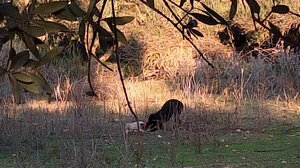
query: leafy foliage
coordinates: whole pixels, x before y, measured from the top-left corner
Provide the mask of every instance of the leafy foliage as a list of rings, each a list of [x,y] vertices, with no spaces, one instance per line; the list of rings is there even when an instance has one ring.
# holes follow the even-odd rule
[[[230,20],[233,20],[234,16],[236,15],[238,3],[238,0],[230,0],[232,1],[230,9],[229,16]]]
[[[126,91],[120,66],[120,59],[118,55],[118,46],[119,42],[124,44],[128,43],[126,37],[119,27],[131,22],[135,19],[130,16],[116,16],[114,4],[117,1],[111,0],[90,0],[87,10],[83,10],[74,0],[66,1],[59,1],[37,4],[36,0],[32,0],[30,4],[24,10],[20,11],[11,3],[0,3],[0,21],[3,26],[0,29],[0,51],[5,43],[9,43],[9,52],[5,54],[9,57],[6,67],[0,66],[0,77],[4,76],[8,78],[14,98],[16,103],[22,103],[21,91],[25,90],[36,94],[42,91],[51,96],[52,90],[49,84],[45,79],[40,72],[40,67],[49,65],[48,64],[65,50],[65,46],[48,46],[46,53],[40,52],[41,44],[45,45],[43,40],[39,37],[51,34],[65,34],[70,33],[77,34],[78,38],[76,42],[80,47],[82,56],[86,59],[88,68],[88,82],[91,90],[85,93],[91,96],[97,96],[93,88],[91,81],[91,61],[94,59],[110,70],[112,70],[99,60],[100,56],[105,54],[114,48],[117,58],[118,68],[128,107],[135,118],[138,122],[138,118],[131,108],[129,100]],[[200,49],[193,43],[192,38],[204,37],[203,33],[197,29],[199,23],[211,26],[224,26],[225,33],[220,33],[220,38],[224,38],[226,43],[236,47],[235,49],[242,48],[248,44],[247,34],[243,29],[233,22],[238,9],[238,0],[232,0],[228,19],[203,3],[192,0],[188,1],[182,0],[175,2],[171,0],[163,0],[164,7],[168,10],[168,16],[164,11],[157,7],[154,0],[138,0],[171,23],[183,37],[196,49],[198,56],[202,58],[212,67],[213,66],[204,56]],[[249,6],[253,22],[254,28],[258,25],[262,27],[275,35],[290,42],[292,38],[285,38],[279,28],[267,19],[273,14],[290,14],[298,16],[295,12],[290,11],[289,7],[282,5],[274,5],[267,16],[261,20],[261,8],[259,4],[256,0],[242,0],[242,3]],[[15,37],[19,37],[25,44],[28,49],[17,53],[12,44]],[[66,21],[71,21],[78,25],[78,29],[75,30],[61,23]],[[112,9],[109,17],[102,16],[106,8]],[[96,46],[100,51],[96,53],[94,50],[97,40],[100,46]],[[137,151],[137,157],[140,158],[139,151]]]
[[[68,1],[57,1],[53,2],[50,2],[45,4],[41,4],[36,7],[33,11],[34,14],[41,15],[48,15],[55,12],[59,11],[63,9],[68,5]]]
[[[275,13],[281,14],[285,14],[289,13],[289,7],[285,5],[277,5],[272,7],[272,12]]]
[[[9,59],[6,67],[0,67],[0,76],[6,75],[9,79],[16,103],[21,101],[20,92],[22,88],[33,93],[39,93],[40,89],[44,90],[48,95],[52,92],[50,86],[44,78],[39,72],[39,67],[44,66],[48,64],[65,50],[64,44],[58,47],[49,46],[46,54],[40,54],[40,44],[46,45],[39,37],[49,34],[68,33],[78,34],[79,37],[75,44],[79,46],[83,58],[88,61],[88,67],[91,68],[91,59],[96,59],[100,64],[112,70],[99,60],[99,57],[110,51],[115,44],[117,47],[119,42],[123,44],[127,43],[126,35],[118,28],[133,21],[135,17],[129,16],[115,16],[114,7],[114,1],[101,0],[91,0],[86,11],[73,0],[69,1],[58,1],[39,4],[34,0],[27,5],[25,10],[19,11],[19,9],[11,3],[0,3],[0,21],[5,25],[0,28],[0,51],[5,43],[12,43],[14,38],[17,36],[23,41],[28,49],[17,53],[11,44],[8,55]],[[162,16],[168,21],[182,34],[184,39],[188,40],[197,51],[199,56],[203,58],[210,66],[214,67],[203,55],[199,48],[193,43],[192,38],[204,37],[203,33],[197,30],[198,22],[211,26],[220,25],[224,26],[224,32],[219,32],[219,37],[224,44],[231,44],[235,49],[247,43],[247,34],[243,32],[243,29],[233,22],[238,9],[238,0],[231,0],[231,4],[228,17],[223,16],[202,2],[181,0],[177,2],[163,0],[164,5],[173,16],[168,16],[156,6],[154,0],[141,0],[139,1],[153,10],[153,11]],[[299,16],[286,5],[274,4],[268,15],[262,20],[260,4],[255,0],[242,0],[243,5],[248,5],[250,10],[254,27],[259,25],[271,33],[287,41],[291,41],[291,38],[285,38],[280,29],[268,19],[273,14],[290,14]],[[108,2],[112,3],[112,17],[103,17],[104,9],[108,8]],[[72,21],[78,25],[78,30],[72,30],[60,21]],[[88,79],[91,91],[86,92],[90,95],[96,95],[90,81],[91,76],[89,70]],[[97,40],[99,43],[98,52],[94,52],[94,46]],[[176,13],[175,7],[183,12],[181,13]],[[199,13],[199,8],[194,7],[203,6]]]
[[[11,3],[1,3],[0,6],[1,15],[6,21],[3,27],[0,28],[0,50],[4,44],[8,42],[13,43],[13,39],[17,36],[19,36],[29,50],[25,50],[18,53],[17,54],[15,49],[10,44],[10,49],[8,55],[9,57],[8,62],[6,67],[1,67],[0,72],[1,76],[6,75],[9,79],[16,103],[21,103],[21,88],[33,93],[40,93],[40,89],[44,90],[49,95],[53,94],[50,86],[43,76],[39,74],[39,67],[48,63],[62,52],[63,47],[58,47],[48,51],[45,55],[41,55],[39,51],[39,45],[45,43],[37,37],[43,36],[47,33],[65,31],[70,31],[67,27],[59,23],[39,19],[42,16],[47,15],[58,10],[61,10],[69,4],[65,1],[39,5],[36,9],[34,0],[33,3],[28,6],[26,10],[19,12],[18,8]]]

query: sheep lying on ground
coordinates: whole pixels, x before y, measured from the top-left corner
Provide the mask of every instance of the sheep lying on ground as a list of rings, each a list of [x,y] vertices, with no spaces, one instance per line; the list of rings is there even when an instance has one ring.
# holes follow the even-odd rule
[[[126,123],[125,128],[125,132],[126,134],[134,132],[138,132],[138,126],[136,121],[130,123]],[[145,129],[145,123],[142,121],[137,122],[139,123],[139,128],[140,132],[145,132],[144,127]]]

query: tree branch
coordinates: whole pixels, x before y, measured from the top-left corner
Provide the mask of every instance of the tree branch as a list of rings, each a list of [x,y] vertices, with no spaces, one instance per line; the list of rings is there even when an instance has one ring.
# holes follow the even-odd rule
[[[123,77],[121,69],[120,61],[120,57],[118,53],[118,39],[116,29],[117,31],[116,22],[116,18],[114,6],[114,0],[111,0],[112,11],[113,19],[113,24],[114,28],[113,31],[116,41],[115,48],[115,52],[117,59],[117,64],[119,75],[122,85],[123,90],[125,95],[126,101],[128,105],[129,109],[131,113],[134,117],[137,123],[137,131],[138,129],[137,136],[137,156],[137,166],[138,168],[141,160],[141,149],[140,136],[140,132],[139,121],[138,117],[133,110],[130,103],[126,88],[125,86]]]
[[[207,64],[213,68],[215,67],[205,58],[203,54],[192,41],[192,40],[183,33],[183,35],[196,50],[200,56]],[[154,11],[163,17],[169,22],[180,32],[182,32],[182,30],[178,27],[176,23],[175,23],[163,13],[157,9],[155,8],[150,8]],[[142,0],[140,0],[140,2],[149,7],[147,3],[148,2],[146,2]]]

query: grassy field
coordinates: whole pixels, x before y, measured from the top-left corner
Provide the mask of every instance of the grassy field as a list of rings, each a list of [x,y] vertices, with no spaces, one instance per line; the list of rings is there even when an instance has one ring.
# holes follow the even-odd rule
[[[40,69],[55,91],[49,104],[44,94],[34,95],[27,93],[22,94],[25,104],[15,105],[7,79],[0,78],[0,167],[100,167],[135,167],[137,160],[137,152],[142,151],[140,167],[154,168],[175,167],[181,168],[216,167],[224,168],[239,167],[300,167],[300,101],[299,97],[300,83],[300,66],[299,53],[285,51],[280,48],[254,50],[259,53],[257,58],[251,57],[252,50],[246,55],[234,52],[230,47],[222,45],[217,38],[217,32],[224,29],[219,26],[212,27],[200,24],[198,28],[206,37],[192,40],[216,68],[210,68],[203,60],[195,59],[196,52],[169,23],[142,4],[117,0],[117,14],[121,16],[131,15],[136,17],[133,22],[120,28],[128,38],[128,44],[121,46],[122,70],[126,77],[125,82],[132,107],[141,120],[146,121],[149,114],[157,111],[167,99],[175,98],[180,100],[185,104],[180,129],[176,133],[170,130],[142,134],[140,139],[133,133],[127,138],[124,134],[124,123],[134,121],[124,97],[113,56],[104,63],[115,70],[112,73],[94,61],[92,65],[92,79],[98,98],[92,98],[85,94],[89,89],[87,82],[87,68],[78,56],[58,58],[51,64]],[[202,1],[224,16],[228,16],[229,0]],[[293,17],[280,15],[271,17],[271,21],[285,30],[293,23],[298,21]],[[253,30],[250,14],[238,9],[236,21],[249,31]],[[298,12],[300,5],[291,0],[283,0],[282,4],[291,4],[291,10]],[[263,16],[267,13],[272,1],[261,1]],[[1,65],[6,64],[8,45],[1,50]],[[18,52],[24,49],[24,44],[16,40],[13,45]],[[266,39],[264,30],[259,26],[259,39]],[[244,7],[239,3],[240,9]],[[168,11],[162,7],[163,12]],[[105,15],[109,15],[106,10]]]
[[[161,132],[142,135],[143,151],[141,165],[143,167],[235,167],[299,167],[300,163],[299,143],[300,137],[300,131],[299,127],[286,129],[277,127],[258,132],[246,130],[235,130],[223,132],[225,134],[215,136],[213,142],[202,144],[198,144],[181,135],[178,139],[172,139],[172,135],[168,132],[161,131]],[[124,142],[121,137],[112,134],[109,138],[105,136],[99,137],[86,137],[82,139],[75,137],[64,138],[51,135],[41,141],[40,147],[29,147],[27,143],[23,142],[18,148],[13,150],[6,146],[1,146],[0,151],[0,167],[7,167],[82,167],[122,167],[126,165],[132,168],[135,164],[135,154],[134,150],[135,142],[135,136],[130,137],[128,148],[128,156],[124,156],[126,153]]]
[[[132,167],[136,164],[137,150],[142,149],[140,167],[276,167],[299,167],[300,118],[298,114],[297,105],[286,106],[281,104],[263,103],[264,107],[258,107],[257,103],[243,102],[234,109],[228,107],[234,105],[228,101],[225,107],[223,97],[212,96],[211,100],[197,106],[189,101],[196,99],[184,99],[185,107],[182,117],[182,125],[176,134],[171,130],[164,130],[153,133],[144,133],[139,140],[135,134],[130,134],[128,138],[124,134],[124,124],[134,119],[127,113],[123,111],[123,107],[119,107],[121,113],[109,109],[110,103],[106,101],[107,111],[103,114],[103,104],[92,101],[86,101],[76,104],[61,102],[55,102],[48,104],[44,101],[32,101],[29,105],[11,106],[4,105],[2,109],[1,128],[0,167]],[[149,112],[154,112],[156,108],[152,103],[151,108],[139,112],[140,119],[146,120]],[[214,106],[208,105],[212,100],[216,101]],[[137,142],[141,142],[141,148],[138,148]]]

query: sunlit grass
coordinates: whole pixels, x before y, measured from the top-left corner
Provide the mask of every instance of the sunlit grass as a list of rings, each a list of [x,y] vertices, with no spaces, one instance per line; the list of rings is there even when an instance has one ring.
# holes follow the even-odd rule
[[[149,114],[158,111],[167,99],[175,98],[181,100],[185,105],[182,120],[181,137],[175,140],[167,133],[161,132],[143,135],[142,140],[143,145],[142,166],[147,167],[167,167],[173,163],[176,167],[242,167],[299,167],[299,129],[300,125],[299,78],[299,53],[279,53],[280,58],[274,64],[263,58],[239,60],[240,55],[221,45],[215,35],[222,27],[213,27],[200,24],[199,28],[206,36],[194,41],[216,68],[210,68],[200,59],[193,59],[196,53],[188,43],[182,40],[182,36],[162,18],[149,9],[135,3],[117,3],[122,15],[134,15],[136,19],[124,27],[120,28],[131,41],[122,51],[121,56],[133,62],[121,63],[126,77],[125,82],[131,105],[141,120],[146,121]],[[134,134],[129,138],[127,155],[123,133],[124,123],[135,120],[129,111],[119,79],[115,63],[107,63],[115,72],[110,72],[96,63],[92,62],[92,82],[99,98],[89,97],[84,93],[90,90],[87,81],[87,70],[85,64],[81,64],[78,56],[70,58],[59,58],[41,70],[54,89],[52,99],[49,104],[45,94],[38,95],[24,94],[25,104],[18,105],[12,104],[12,96],[7,82],[1,83],[0,129],[0,167],[89,167],[121,167],[126,163],[132,168],[135,164],[136,140]],[[230,0],[219,0],[217,1],[202,1],[224,16],[228,15]],[[239,9],[235,20],[248,29],[253,29],[249,13]],[[272,21],[285,27],[293,21],[290,17],[280,17]],[[294,4],[290,7],[295,11],[299,10],[299,3],[287,0],[281,4]],[[143,79],[153,71],[159,71],[158,79]],[[261,1],[266,4],[262,6],[262,13],[266,13],[265,9],[271,6],[271,1]],[[17,50],[25,48],[22,44],[15,43]],[[8,52],[8,46],[4,46],[1,54]],[[1,65],[6,63],[4,58]],[[244,8],[240,2],[239,7]]]

